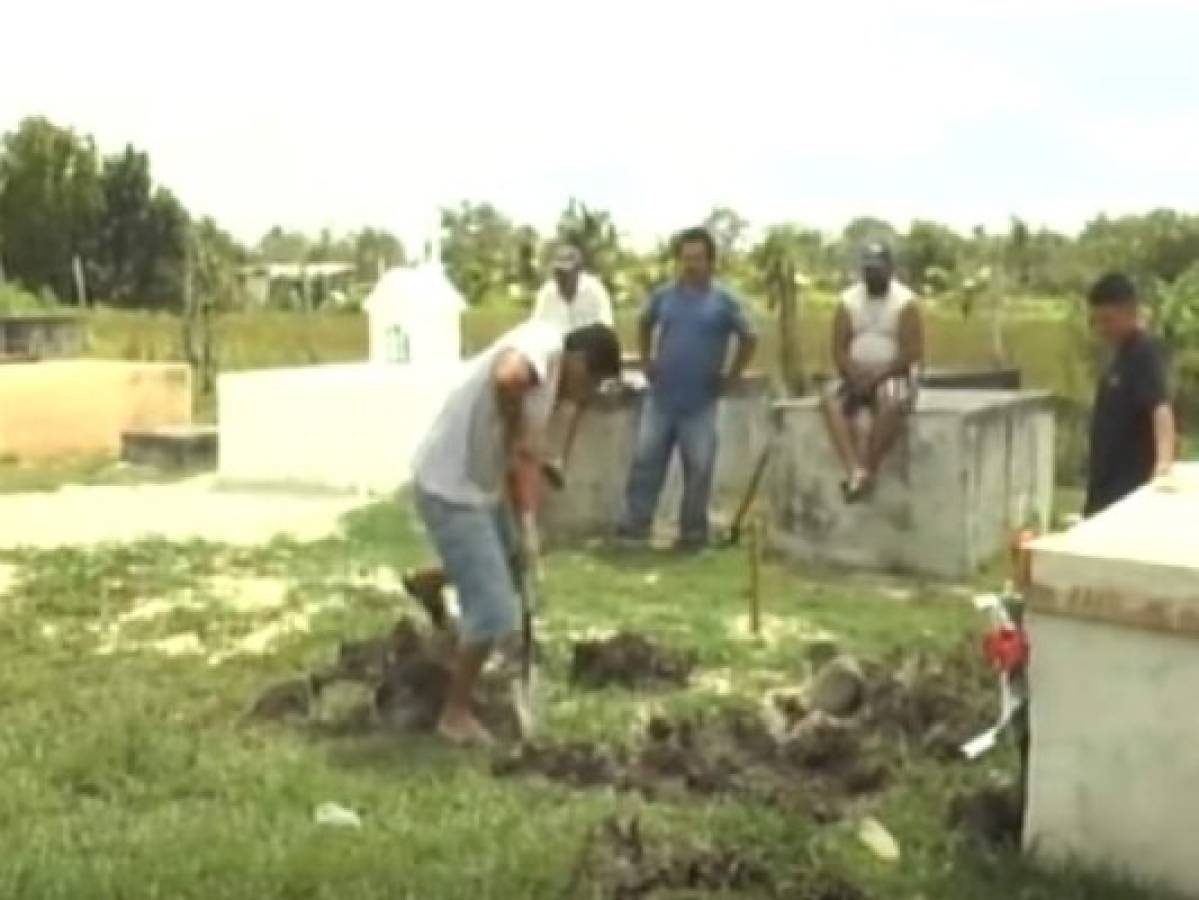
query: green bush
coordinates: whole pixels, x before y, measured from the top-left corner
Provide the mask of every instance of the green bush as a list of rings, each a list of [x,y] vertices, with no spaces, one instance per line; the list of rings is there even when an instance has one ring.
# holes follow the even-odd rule
[[[39,295],[26,290],[17,284],[9,282],[0,282],[0,314],[26,313],[43,311],[55,308],[58,304],[56,298],[48,291],[44,291]]]

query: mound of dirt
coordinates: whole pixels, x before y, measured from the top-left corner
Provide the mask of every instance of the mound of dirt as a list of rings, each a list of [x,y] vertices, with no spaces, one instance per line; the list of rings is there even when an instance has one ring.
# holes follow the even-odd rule
[[[726,847],[678,846],[646,838],[638,820],[634,818],[627,820],[607,819],[591,836],[585,845],[571,883],[563,896],[636,900],[666,893],[683,892],[688,896],[709,893],[725,896],[739,894],[759,898],[789,898],[793,900],[867,900],[866,895],[847,880],[833,873],[796,871],[783,878],[776,878],[758,852]]]
[[[578,642],[574,645],[571,678],[575,684],[589,688],[601,688],[613,685],[631,689],[658,686],[685,687],[696,664],[695,655],[663,648],[644,636],[633,632],[622,632],[604,640]]]
[[[1017,785],[991,785],[969,794],[960,794],[951,801],[948,819],[950,827],[987,846],[1010,848],[1018,847],[1022,841],[1024,808],[1022,793]]]
[[[637,792],[651,800],[682,800],[692,797],[729,796],[807,813],[820,822],[838,818],[845,803],[852,798],[876,792],[890,781],[890,767],[877,751],[865,745],[849,726],[835,725],[835,736],[822,734],[819,726],[812,727],[812,744],[804,746],[774,737],[757,711],[729,710],[712,714],[673,719],[654,717],[632,746],[609,746],[585,742],[525,744],[495,759],[492,772],[500,777],[537,775],[578,788],[606,787]]]
[[[996,711],[996,679],[973,643],[963,643],[942,658],[919,654],[893,663],[865,667],[866,701],[858,717],[864,729],[894,744],[907,752],[917,752],[947,762],[961,759],[961,745],[976,735],[992,721]]]
[[[655,717],[629,744],[543,743],[522,746],[497,759],[493,771],[498,776],[536,775],[579,788],[610,787],[664,800],[724,795],[805,812],[820,822],[839,819],[849,801],[883,791],[913,753],[945,761],[961,759],[960,744],[986,726],[992,714],[993,679],[977,653],[960,650],[943,659],[913,657],[896,666],[880,664],[862,667],[861,690],[840,692],[854,702],[834,704],[857,709],[853,716],[834,716],[786,694],[773,700],[773,717],[756,708],[733,708],[681,718]],[[850,669],[841,661],[838,678]]]
[[[250,717],[262,720],[303,719],[332,734],[355,733],[373,727],[383,726],[405,732],[432,731],[445,700],[451,676],[449,665],[451,640],[444,632],[422,630],[411,619],[403,618],[385,635],[340,643],[335,661],[328,667],[271,686],[251,704]],[[504,673],[488,672],[479,681],[477,716],[493,733],[504,740],[517,734],[515,715],[510,702],[509,679]],[[361,703],[331,712],[323,708],[322,698],[327,698],[334,686],[348,683],[362,688]]]

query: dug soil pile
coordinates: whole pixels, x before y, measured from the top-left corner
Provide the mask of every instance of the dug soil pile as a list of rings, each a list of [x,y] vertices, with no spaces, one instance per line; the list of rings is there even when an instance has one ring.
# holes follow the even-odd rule
[[[631,689],[661,687],[682,687],[686,685],[696,663],[694,654],[665,649],[646,637],[632,632],[623,632],[603,640],[577,642],[574,647],[571,674],[572,683],[587,688],[599,688],[617,686]]]
[[[848,706],[842,700],[855,692],[820,690],[828,682],[823,669],[803,692],[774,697],[762,708],[731,707],[681,718],[654,717],[631,742],[611,744],[586,742],[526,744],[498,757],[493,772],[500,777],[535,775],[581,788],[607,787],[637,792],[650,799],[681,800],[690,797],[728,796],[805,812],[820,822],[838,819],[850,801],[882,791],[912,756],[946,760],[961,758],[958,746],[988,724],[991,681],[974,648],[965,648],[943,660],[915,656],[901,663],[852,667],[861,673],[858,695]],[[849,715],[833,715],[812,705],[835,695]],[[826,665],[846,672],[846,661],[838,659]]]
[[[304,721],[317,728],[337,733],[381,727],[407,732],[432,732],[443,704],[450,680],[450,637],[439,631],[425,632],[405,617],[387,635],[340,643],[336,659],[329,666],[271,686],[251,705],[250,719]],[[515,716],[510,703],[511,674],[504,671],[502,656],[496,669],[485,672],[480,684],[476,714],[492,733],[504,739],[514,738],[517,732]],[[345,685],[356,686],[358,699],[346,707],[333,709],[329,697],[335,688]]]
[[[791,900],[868,900],[867,896],[849,881],[833,873],[817,871],[793,871],[780,876],[753,850],[680,845],[646,837],[636,817],[627,821],[608,819],[595,831],[585,845],[565,896],[598,900],[636,900],[663,894],[692,896],[701,894],[736,895],[757,898],[787,898]]]

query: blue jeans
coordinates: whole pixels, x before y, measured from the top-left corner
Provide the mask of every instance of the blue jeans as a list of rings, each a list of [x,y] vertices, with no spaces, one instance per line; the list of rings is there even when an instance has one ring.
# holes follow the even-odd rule
[[[646,395],[626,495],[626,514],[620,530],[629,537],[646,538],[650,531],[672,454],[677,445],[682,465],[683,491],[680,513],[680,541],[685,544],[702,544],[707,542],[709,530],[708,510],[717,453],[717,436],[716,423],[717,405],[715,401],[695,412],[682,414],[663,409],[651,395]]]
[[[447,576],[457,591],[460,614],[459,629],[467,643],[482,643],[497,640],[517,629],[519,601],[509,561],[517,546],[514,526],[507,504],[500,504],[493,508],[478,508],[448,502],[415,486],[414,493],[416,507],[440,558]]]

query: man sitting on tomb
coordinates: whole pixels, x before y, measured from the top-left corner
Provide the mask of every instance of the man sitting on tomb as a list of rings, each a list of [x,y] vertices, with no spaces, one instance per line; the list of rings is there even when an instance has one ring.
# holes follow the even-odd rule
[[[869,494],[883,462],[896,441],[915,403],[917,371],[923,359],[923,321],[914,293],[895,278],[892,252],[885,244],[874,242],[865,245],[861,257],[861,280],[843,293],[834,319],[832,353],[839,377],[824,396],[823,407],[830,436],[847,473],[841,487],[847,502],[854,502]]]
[[[1165,368],[1159,350],[1140,322],[1136,287],[1126,275],[1109,272],[1094,284],[1088,298],[1094,330],[1115,352],[1101,376],[1097,388],[1091,428],[1089,467],[1084,515],[1093,516],[1121,500],[1155,478],[1168,475],[1175,457],[1176,426],[1168,395]]]
[[[555,249],[552,260],[552,276],[538,292],[530,320],[548,324],[565,333],[594,324],[613,326],[613,315],[611,299],[601,280],[583,270],[583,255],[578,247],[569,243],[561,243]],[[566,424],[566,433],[553,435],[555,450],[545,462],[544,466],[547,477],[555,487],[562,487],[562,472],[576,437],[581,416],[565,409],[560,421]]]
[[[469,362],[418,451],[413,468],[416,507],[444,567],[406,574],[404,587],[429,610],[435,621],[444,624],[443,588],[450,582],[456,587],[460,616],[450,689],[438,725],[439,734],[454,743],[487,742],[491,738],[470,709],[476,681],[496,642],[516,630],[519,607],[514,559],[535,563],[539,552],[536,521],[542,456],[542,437],[555,408],[568,401],[581,410],[598,383],[620,374],[621,352],[615,333],[607,325],[595,324],[564,334],[552,327],[534,321],[515,328]]]
[[[552,278],[545,283],[537,294],[531,319],[552,325],[564,333],[593,324],[613,325],[612,305],[607,290],[599,279],[583,270],[583,255],[577,246],[563,243],[555,249],[552,264]]]

